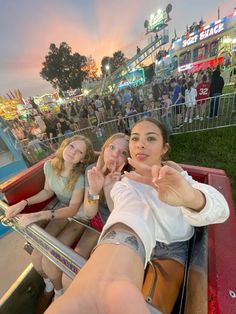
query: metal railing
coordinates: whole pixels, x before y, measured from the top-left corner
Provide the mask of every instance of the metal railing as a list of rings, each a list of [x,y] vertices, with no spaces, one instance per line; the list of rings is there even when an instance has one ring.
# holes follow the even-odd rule
[[[197,103],[193,108],[193,115],[191,121],[189,116],[187,121],[185,120],[187,111],[186,105],[184,104],[172,106],[172,134],[176,134],[183,133],[201,131],[219,128],[232,126],[236,125],[236,93],[230,93],[216,96],[199,101]],[[178,126],[178,118],[180,122],[180,126]]]
[[[42,141],[30,142],[26,145],[19,145],[26,159],[32,164],[36,163],[54,152],[65,138],[78,134],[88,137],[92,142],[95,150],[99,150],[106,139],[113,134],[117,132],[124,132],[128,134],[135,122],[146,116],[148,117],[152,117],[164,123],[170,135],[207,130],[232,126],[236,125],[236,93],[230,93],[208,98],[196,104],[189,113],[188,121],[186,121],[187,109],[186,104],[173,105],[166,109],[160,103],[156,109],[140,113],[123,118],[122,126],[118,125],[118,119],[115,119],[104,122],[95,127],[87,127],[65,135],[61,135],[57,137]]]

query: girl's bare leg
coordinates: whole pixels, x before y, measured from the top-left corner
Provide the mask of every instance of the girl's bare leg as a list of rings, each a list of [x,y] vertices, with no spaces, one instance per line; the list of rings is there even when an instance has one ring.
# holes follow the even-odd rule
[[[72,282],[72,279],[68,277],[65,273],[63,273],[62,278],[62,284],[64,293],[67,289],[68,289]]]
[[[98,233],[89,229],[86,229],[79,240],[74,250],[79,254],[86,259],[88,259],[90,255],[92,250],[95,246],[97,243],[99,235]],[[71,280],[67,275],[63,274],[62,276],[62,280],[63,290],[66,291],[72,282],[72,278]]]
[[[48,222],[50,223],[43,221],[38,223],[39,226],[46,229],[44,230],[49,233],[51,235],[56,237],[64,228],[67,224],[68,223],[67,219],[57,219],[59,220],[55,220]],[[47,276],[44,271],[42,265],[43,254],[37,250],[35,249],[34,249],[31,255],[31,261],[33,265],[36,270],[42,277],[47,278]]]
[[[81,237],[74,250],[79,254],[86,259],[88,259],[92,251],[92,250],[96,245],[98,241],[99,235],[98,233],[93,231],[89,229],[86,229]]]
[[[69,247],[77,241],[81,236],[85,228],[85,227],[73,221],[69,223],[65,226],[65,227],[57,237],[58,240]],[[62,289],[62,271],[53,263],[46,257],[42,257],[42,267],[44,272],[47,276],[52,282],[54,286],[55,289],[58,290]]]

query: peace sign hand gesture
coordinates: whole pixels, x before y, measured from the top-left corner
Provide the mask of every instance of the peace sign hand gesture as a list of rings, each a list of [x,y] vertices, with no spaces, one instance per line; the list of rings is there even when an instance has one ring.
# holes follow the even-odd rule
[[[117,169],[117,164],[114,162],[112,166],[110,166],[111,172],[106,175],[104,183],[104,188],[111,187],[118,181],[120,180],[121,176],[121,172],[123,168],[125,165],[125,163],[122,163]]]
[[[89,170],[87,174],[89,186],[89,192],[92,194],[96,195],[100,193],[103,188],[109,188],[113,186],[115,182],[119,181],[121,177],[121,171],[124,167],[125,163],[124,163],[118,167],[117,162],[115,161],[110,161],[104,165],[102,167],[102,162],[100,157],[99,156],[96,166]],[[108,168],[110,171],[106,176],[105,174]]]
[[[135,168],[140,175],[132,173],[125,172],[125,176],[132,180],[145,184],[152,186],[158,193],[159,199],[164,202],[172,206],[182,206],[190,208],[194,210],[199,211],[205,206],[205,198],[203,194],[198,190],[194,188],[183,178],[179,172],[169,166],[165,166],[161,167],[155,165],[151,167],[140,162],[133,160],[129,158],[128,160],[129,164]]]
[[[105,164],[102,168],[101,163],[101,159],[99,156],[96,166],[88,170],[87,175],[89,187],[89,192],[92,194],[96,195],[100,193],[104,185],[105,176],[104,175],[105,170],[106,172],[106,168]]]

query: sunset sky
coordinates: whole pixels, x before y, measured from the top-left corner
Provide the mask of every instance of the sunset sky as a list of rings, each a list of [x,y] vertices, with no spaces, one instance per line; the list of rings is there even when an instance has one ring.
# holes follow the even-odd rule
[[[25,97],[39,95],[52,91],[50,84],[39,77],[39,73],[46,55],[49,49],[50,43],[54,43],[58,46],[63,41],[67,42],[72,48],[72,53],[77,52],[86,56],[92,55],[99,67],[103,56],[111,56],[116,50],[122,50],[128,58],[133,56],[137,45],[143,48],[147,43],[147,37],[143,26],[144,20],[149,18],[150,14],[160,8],[165,8],[170,1],[139,0],[39,0],[0,0],[1,7],[0,14],[0,96],[4,96],[9,90],[20,89]],[[202,16],[205,21],[209,22],[217,19],[217,8],[220,7],[221,18],[233,11],[235,4],[230,0],[190,0],[184,1],[172,0],[173,9],[170,15],[172,19],[169,25],[170,36],[172,39],[175,27],[178,35],[183,35],[187,25],[191,25],[193,21],[199,21]]]

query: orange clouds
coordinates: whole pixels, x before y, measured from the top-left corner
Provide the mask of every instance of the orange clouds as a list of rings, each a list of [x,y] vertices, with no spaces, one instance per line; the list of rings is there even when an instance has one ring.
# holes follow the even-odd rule
[[[139,17],[143,9],[144,0],[137,0],[133,2],[115,1],[112,4],[112,9],[108,1],[102,1],[104,2],[97,1],[97,5],[96,9],[97,15],[97,23],[99,38],[100,36],[96,51],[98,59],[101,59],[105,55],[111,56],[116,50],[121,50],[129,54],[131,49],[133,50],[133,54],[136,50],[137,39],[137,33],[134,39],[133,31],[134,27],[138,25],[140,32],[138,32],[138,37],[144,33],[144,30],[142,26],[143,21],[139,21]],[[133,42],[135,39],[136,43]],[[129,43],[127,46],[127,42]]]
[[[63,41],[67,42],[74,52],[78,52],[83,55],[87,56],[91,55],[96,61],[99,68],[101,60],[106,55],[111,56],[116,50],[122,50],[130,58],[136,51],[136,46],[144,37],[143,21],[139,19],[145,4],[145,0],[139,0],[131,1],[127,6],[127,1],[122,0],[111,3],[109,0],[96,0],[87,13],[89,18],[85,19],[84,15],[85,11],[79,9],[80,5],[66,2],[55,8],[54,1],[41,2],[40,11],[28,16],[25,20],[25,27],[21,30],[21,34],[18,40],[21,44],[17,50],[17,55],[5,62],[9,77],[12,76],[13,81],[17,79],[26,80],[28,85],[28,78],[31,77],[33,82],[43,82],[39,75],[41,68],[49,49],[50,44],[54,43],[58,46]],[[19,87],[20,81],[17,85]]]
[[[84,24],[81,20],[79,11],[76,18],[70,14],[71,8],[66,7],[59,7],[54,13],[50,2],[44,3],[44,9],[50,16],[42,16],[42,20],[34,23],[25,29],[22,35],[22,47],[17,58],[8,63],[9,69],[24,75],[28,75],[36,71],[39,73],[42,67],[42,64],[48,51],[49,46],[52,42],[58,45],[63,41],[67,42],[74,52],[76,51],[85,56],[92,55],[97,62],[99,68],[102,57],[106,55],[112,56],[115,51],[120,50],[133,54],[136,50],[137,40],[143,39],[144,30],[140,21],[137,21],[137,17],[139,16],[142,9],[143,0],[136,0],[133,6],[129,4],[129,8],[125,8],[118,2],[112,4],[113,10],[111,10],[111,5],[105,1],[96,3],[94,20],[88,21],[88,24]],[[140,23],[140,31],[134,38],[131,33],[133,27]],[[127,44],[127,38],[130,38],[129,44]],[[95,24],[91,28],[90,24]]]

